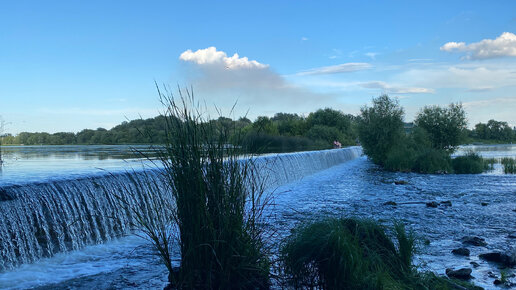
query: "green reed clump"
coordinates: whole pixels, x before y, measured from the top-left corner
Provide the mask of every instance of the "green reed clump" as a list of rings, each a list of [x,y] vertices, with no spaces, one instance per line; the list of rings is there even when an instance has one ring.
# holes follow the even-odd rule
[[[479,155],[473,152],[468,152],[467,154],[453,158],[452,163],[454,173],[459,174],[475,174],[482,173],[485,169],[485,162],[483,158]]]
[[[454,289],[456,282],[425,272],[418,272],[411,262],[415,251],[415,235],[411,232],[407,233],[402,223],[396,223],[393,229],[395,239],[391,239],[386,233],[386,229],[375,221],[351,218],[325,218],[320,220],[297,227],[289,237],[284,240],[280,252],[280,258],[285,273],[287,286],[297,289]]]
[[[499,163],[499,160],[495,158],[483,158],[484,164],[484,171],[489,171],[494,169],[494,164]]]
[[[179,230],[179,241],[181,256],[181,263],[178,273],[172,276],[171,283],[173,287],[181,289],[259,289],[268,287],[270,263],[264,241],[264,232],[259,225],[262,218],[262,213],[267,200],[263,194],[263,187],[257,181],[253,160],[249,158],[241,159],[241,149],[229,145],[230,130],[213,126],[201,111],[201,107],[195,101],[191,91],[179,92],[181,102],[177,103],[168,91],[163,92],[158,89],[162,102],[166,108],[165,114],[167,138],[165,146],[160,156],[161,164],[165,167],[164,175],[177,205],[172,216]]]
[[[516,160],[512,158],[506,157],[505,157],[501,159],[501,164],[503,165],[504,169],[504,173],[508,174],[512,174],[516,173]]]

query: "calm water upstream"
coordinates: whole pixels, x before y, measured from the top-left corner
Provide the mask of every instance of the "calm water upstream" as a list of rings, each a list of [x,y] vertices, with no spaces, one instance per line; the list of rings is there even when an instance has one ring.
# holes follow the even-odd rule
[[[286,235],[299,221],[324,215],[341,216],[356,216],[378,219],[389,226],[395,220],[401,220],[421,237],[428,240],[430,244],[421,243],[416,262],[422,268],[444,274],[445,268],[472,267],[470,262],[478,262],[480,266],[473,269],[474,283],[487,288],[493,288],[493,278],[488,277],[490,271],[499,276],[500,272],[497,266],[478,259],[478,254],[493,251],[515,252],[516,242],[516,175],[504,175],[498,164],[493,172],[477,175],[429,175],[383,172],[363,156],[305,177],[301,180],[284,185],[275,190],[275,206],[269,210],[271,215],[269,226],[277,233],[276,240]],[[130,235],[105,243],[86,247],[80,250],[62,253],[0,273],[0,288],[68,289],[73,288],[89,289],[120,288],[162,288],[166,283],[166,272],[147,245],[146,241],[134,235]],[[49,178],[66,178],[102,172],[99,168],[109,171],[123,170],[139,164],[135,159],[124,161],[130,151],[128,146],[46,146],[40,147],[20,147],[4,148],[6,160],[0,179],[0,188],[5,185],[44,181]],[[516,157],[516,145],[499,145],[495,146],[468,146],[460,149],[458,154],[473,150],[487,157]],[[462,257],[451,255],[451,250],[461,246],[460,238],[469,235],[483,237],[489,245],[485,247],[468,247],[471,251],[471,257]],[[451,201],[452,206],[426,207],[424,201]],[[297,163],[292,169],[303,170],[303,164]],[[405,185],[397,185],[393,182],[400,180],[407,181]],[[383,205],[388,201],[395,201],[397,206]]]

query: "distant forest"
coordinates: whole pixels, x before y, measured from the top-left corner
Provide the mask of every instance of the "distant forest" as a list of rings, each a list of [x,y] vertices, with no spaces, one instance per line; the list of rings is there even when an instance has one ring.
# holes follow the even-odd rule
[[[283,151],[331,148],[334,141],[338,141],[344,146],[357,144],[357,117],[352,115],[328,108],[310,113],[307,117],[289,113],[278,113],[272,117],[260,116],[253,122],[245,117],[235,120],[223,117],[211,121],[217,126],[229,128],[235,135],[232,140],[239,140],[249,145],[251,150],[267,147],[271,151]],[[125,121],[111,129],[98,128],[95,130],[85,129],[77,133],[68,132],[48,133],[36,133],[22,132],[17,135],[5,134],[1,137],[1,145],[82,145],[121,144],[160,144],[165,142],[166,127],[164,116],[158,116],[153,118]],[[477,123],[473,130],[465,130],[463,138],[464,143],[508,143],[516,141],[516,131],[505,122],[491,120],[486,123]],[[405,127],[409,131],[412,125],[408,123]]]

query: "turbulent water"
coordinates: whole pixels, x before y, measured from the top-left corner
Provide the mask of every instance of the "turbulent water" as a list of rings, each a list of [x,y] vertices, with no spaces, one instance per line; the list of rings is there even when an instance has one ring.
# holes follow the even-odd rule
[[[479,260],[478,254],[493,250],[512,251],[516,240],[509,237],[516,229],[516,175],[502,175],[498,165],[494,172],[478,175],[427,175],[382,172],[363,156],[357,158],[360,149],[324,151],[276,155],[261,157],[262,175],[269,173],[269,187],[275,191],[274,207],[270,209],[269,227],[277,233],[276,240],[287,234],[298,221],[323,215],[368,217],[378,219],[388,225],[395,220],[402,220],[422,238],[428,240],[430,244],[421,243],[416,262],[423,268],[443,274],[446,267],[471,267],[470,262],[475,261],[481,265],[473,270],[474,282],[487,288],[491,287],[493,279],[489,277],[488,272],[500,273],[496,266]],[[0,252],[3,271],[0,275],[0,288],[23,288],[38,287],[43,289],[68,288],[162,288],[166,282],[166,272],[143,239],[128,233],[131,215],[109,207],[110,193],[124,194],[120,189],[129,184],[130,174],[118,173],[108,175],[54,180],[50,182],[37,182],[22,186],[0,185],[0,233]],[[451,250],[461,245],[459,239],[468,234],[486,238],[488,247],[471,247],[471,256],[467,258],[452,255]],[[516,146],[475,148],[488,157],[515,156]],[[452,206],[426,207],[425,201],[449,201]],[[136,201],[148,198],[143,190],[140,196],[126,196],[127,199]],[[397,206],[383,205],[388,201],[395,201]],[[398,180],[407,181],[403,186],[394,184]],[[106,213],[102,219],[98,218],[100,212]],[[52,213],[49,208],[57,209]]]

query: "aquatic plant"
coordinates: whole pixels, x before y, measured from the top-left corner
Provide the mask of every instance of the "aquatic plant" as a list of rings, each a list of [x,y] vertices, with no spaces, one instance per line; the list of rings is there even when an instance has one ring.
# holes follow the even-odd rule
[[[452,164],[454,173],[459,174],[475,174],[482,173],[486,167],[486,163],[483,158],[479,155],[473,152],[468,152],[466,155],[458,156],[452,159]]]
[[[494,164],[499,163],[499,160],[495,158],[483,158],[484,164],[484,171],[494,170]]]
[[[181,255],[181,264],[178,272],[171,279],[174,287],[185,289],[252,289],[268,287],[270,263],[264,241],[264,231],[260,226],[263,210],[268,201],[262,185],[256,177],[256,168],[252,158],[242,158],[241,148],[228,145],[230,134],[229,128],[220,128],[210,123],[190,90],[179,90],[179,104],[168,91],[158,89],[161,101],[165,107],[166,133],[166,142],[159,159],[164,169],[164,176],[174,198],[176,206],[173,212],[173,220],[179,231],[179,243]]]
[[[386,233],[386,228],[375,221],[355,218],[325,218],[309,223],[303,223],[293,230],[292,234],[283,241],[280,252],[280,258],[286,279],[285,286],[292,287],[296,289],[457,289],[458,284],[467,289],[474,289],[473,285],[439,277],[430,272],[418,272],[412,261],[415,250],[415,236],[411,231],[407,232],[402,223],[396,223],[393,229],[395,241]]]
[[[501,159],[501,164],[503,165],[504,169],[504,173],[508,174],[512,174],[516,173],[516,160],[512,158],[506,157],[505,157]]]

